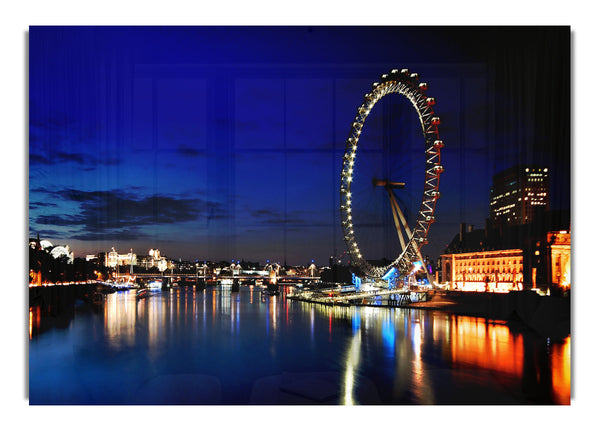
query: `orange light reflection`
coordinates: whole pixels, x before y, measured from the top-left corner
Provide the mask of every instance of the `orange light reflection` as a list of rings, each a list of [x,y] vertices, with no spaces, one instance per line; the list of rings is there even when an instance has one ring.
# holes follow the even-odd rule
[[[456,364],[470,367],[474,366],[485,369],[501,372],[521,377],[523,368],[523,344],[522,335],[513,335],[506,325],[487,322],[482,318],[475,318],[464,316],[454,316],[454,335],[451,339],[452,360]]]
[[[565,341],[563,345],[554,344],[551,351],[552,361],[558,361],[558,364],[552,364],[551,368],[552,372],[552,384],[557,403],[563,405],[570,405],[571,387],[571,383],[570,379],[571,373],[571,352],[570,345],[571,337],[568,337]]]

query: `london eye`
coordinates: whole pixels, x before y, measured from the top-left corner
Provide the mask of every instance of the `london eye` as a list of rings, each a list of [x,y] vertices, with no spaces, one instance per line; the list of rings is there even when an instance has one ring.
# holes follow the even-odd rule
[[[440,152],[444,145],[439,135],[440,118],[434,113],[435,99],[427,95],[428,85],[420,81],[417,73],[412,73],[405,69],[394,69],[372,84],[371,90],[365,94],[363,102],[358,108],[346,142],[341,174],[340,197],[341,223],[345,242],[353,263],[366,278],[380,279],[392,268],[396,268],[401,276],[406,276],[414,269],[415,263],[422,262],[421,249],[426,242],[430,226],[435,221],[434,214],[439,194],[439,178],[444,169],[440,161]],[[376,120],[379,115],[382,131],[378,134],[364,124],[372,111]],[[413,140],[405,130],[413,127]],[[377,259],[384,253],[388,254],[389,259]],[[375,243],[379,248],[371,246],[369,242]],[[381,108],[374,109],[379,101]],[[371,134],[368,141],[364,134]]]

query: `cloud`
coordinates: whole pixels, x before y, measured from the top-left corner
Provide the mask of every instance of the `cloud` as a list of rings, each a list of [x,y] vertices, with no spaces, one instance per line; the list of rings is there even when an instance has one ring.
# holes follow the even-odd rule
[[[29,205],[29,209],[36,209],[42,207],[55,207],[57,206],[56,203],[50,202],[30,202]]]
[[[69,226],[80,225],[85,224],[85,220],[80,216],[66,215],[67,216],[53,215],[40,215],[34,220],[38,224],[44,225],[63,226]]]
[[[41,229],[35,230],[35,231],[30,229],[30,235],[29,233],[30,238],[35,238],[39,233],[40,237],[50,238],[60,238],[64,237],[64,232],[60,232],[55,230],[47,229]]]
[[[126,240],[136,240],[146,238],[149,236],[142,233],[136,229],[129,229],[127,230],[122,230],[110,232],[90,232],[72,235],[71,238],[83,241],[103,241]]]
[[[322,222],[316,221],[307,212],[301,211],[289,211],[285,212],[272,209],[260,209],[258,210],[250,210],[249,213],[254,220],[260,224],[272,226],[278,225],[293,226],[314,226],[322,224]]]
[[[29,161],[30,167],[35,167],[36,165],[51,166],[67,163],[72,163],[78,165],[86,170],[92,170],[101,165],[118,165],[120,160],[114,157],[101,158],[78,152],[52,151],[42,154],[36,152],[36,150],[30,147]]]
[[[177,149],[177,153],[185,157],[197,157],[206,155],[206,151],[182,145],[180,145]]]
[[[61,226],[80,227],[79,231],[70,236],[74,238],[84,240],[111,239],[128,239],[142,237],[137,228],[152,225],[166,225],[197,220],[203,218],[207,220],[216,219],[222,219],[228,217],[228,213],[222,204],[193,198],[182,198],[160,195],[140,196],[118,190],[100,191],[86,191],[74,189],[64,189],[57,191],[51,191],[40,188],[35,192],[45,192],[49,197],[58,201],[77,205],[80,209],[67,214],[43,214],[33,218],[36,224],[47,226]]]

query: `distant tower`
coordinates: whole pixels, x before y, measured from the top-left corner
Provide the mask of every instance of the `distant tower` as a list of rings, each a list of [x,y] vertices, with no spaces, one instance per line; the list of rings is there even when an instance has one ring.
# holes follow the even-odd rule
[[[541,210],[547,210],[549,201],[549,171],[547,167],[532,165],[516,165],[493,176],[493,185],[490,191],[490,219],[493,225],[497,226],[502,224],[517,225],[532,223],[537,212]]]

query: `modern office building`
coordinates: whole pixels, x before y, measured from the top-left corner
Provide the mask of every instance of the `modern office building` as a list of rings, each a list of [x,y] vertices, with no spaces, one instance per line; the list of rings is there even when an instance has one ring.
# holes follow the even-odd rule
[[[493,176],[493,184],[490,190],[490,219],[493,226],[527,224],[532,223],[537,214],[548,209],[549,197],[549,171],[547,167],[536,165],[516,165]]]

